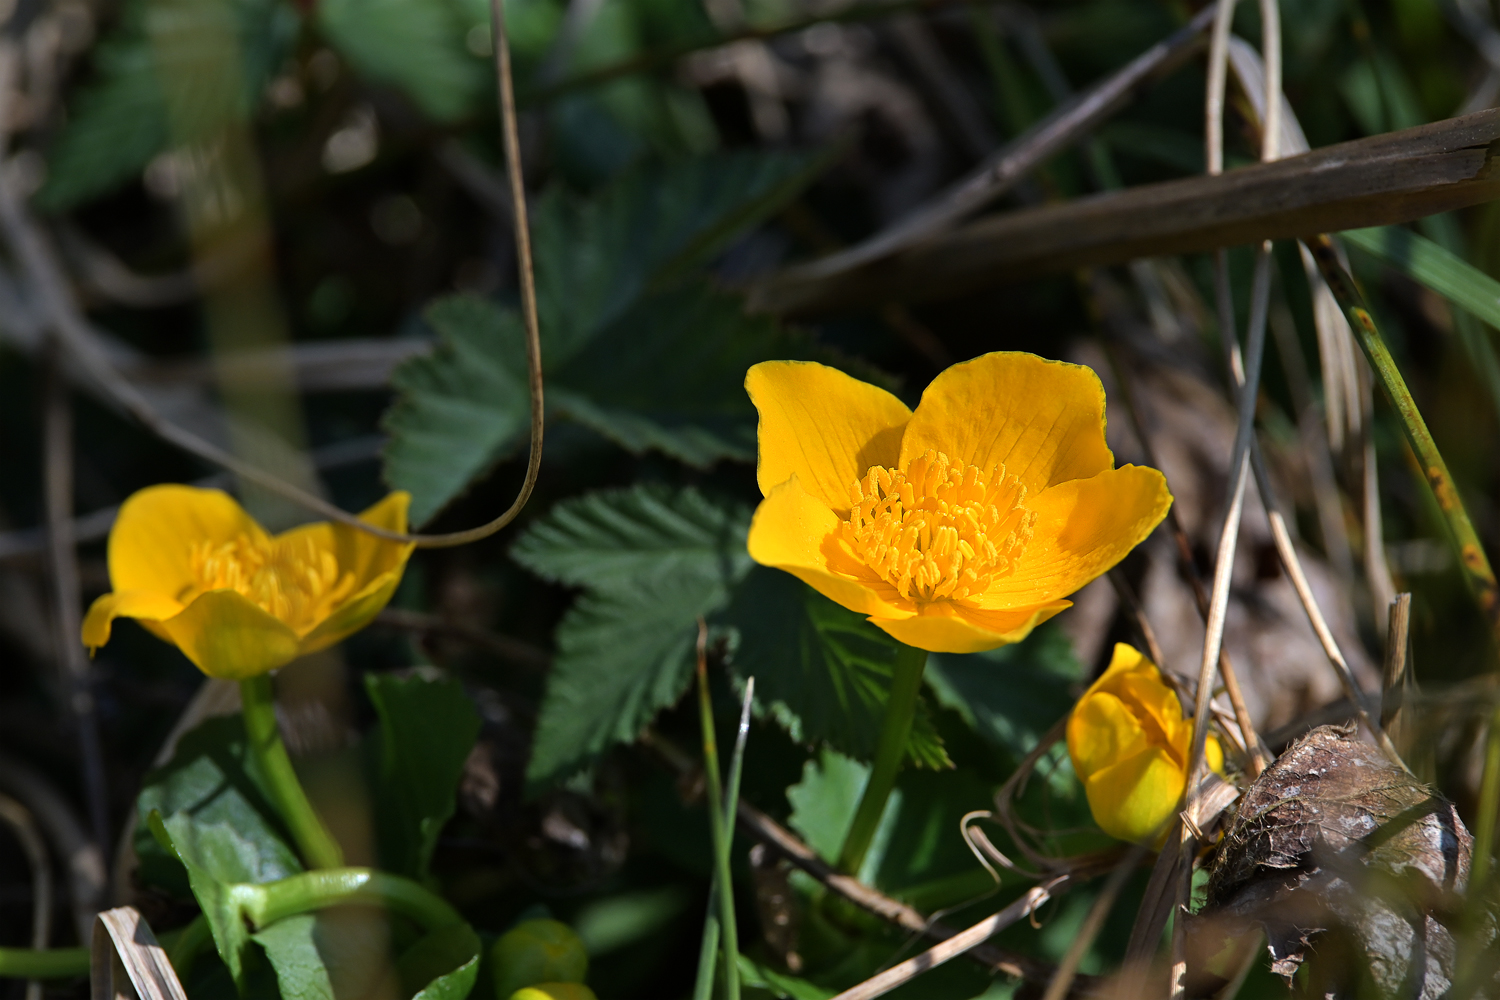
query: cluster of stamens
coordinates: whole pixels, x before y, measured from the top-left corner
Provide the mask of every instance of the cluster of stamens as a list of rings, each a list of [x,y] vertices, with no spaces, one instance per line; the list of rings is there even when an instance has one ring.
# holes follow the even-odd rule
[[[946,454],[930,450],[924,455],[910,460],[904,472],[875,465],[853,486],[850,516],[842,526],[843,535],[861,558],[908,600],[919,602],[976,598],[997,578],[1012,572],[1033,533],[1036,515],[1022,506],[1027,492],[1016,476],[1008,476],[1002,464],[985,473],[976,466],[951,464]]]
[[[349,595],[355,583],[352,573],[341,573],[335,555],[303,534],[280,540],[263,540],[241,534],[229,543],[215,544],[207,541],[195,543],[190,553],[190,568],[196,584],[196,593],[225,589],[235,591],[299,632],[312,627],[328,615],[334,605]]]

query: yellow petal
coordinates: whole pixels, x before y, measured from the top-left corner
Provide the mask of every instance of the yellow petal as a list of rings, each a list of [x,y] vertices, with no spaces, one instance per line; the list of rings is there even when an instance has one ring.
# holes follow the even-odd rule
[[[240,680],[260,675],[288,663],[299,655],[298,638],[291,628],[237,593],[226,590],[214,590],[198,596],[180,614],[161,622],[160,626],[189,659],[207,675],[223,679]]]
[[[1148,842],[1155,838],[1178,807],[1185,783],[1183,772],[1162,749],[1154,747],[1090,775],[1085,781],[1085,792],[1096,823],[1107,833],[1119,839],[1132,842]]]
[[[872,616],[870,621],[895,638],[907,645],[935,652],[956,653],[980,652],[1023,640],[1039,624],[1071,605],[1069,601],[1059,601],[1042,607],[998,612],[981,611],[957,605],[938,603],[923,606],[915,616],[894,619]]]
[[[224,491],[169,484],[142,489],[124,501],[108,540],[108,566],[114,591],[151,591],[179,599],[195,583],[189,559],[193,544],[206,541],[216,546],[230,542],[241,534],[264,540],[264,530]]]
[[[995,581],[979,599],[980,606],[989,609],[1039,605],[1073,593],[1114,566],[1153,530],[1165,515],[1172,499],[1161,473],[1153,469],[1129,465],[1058,485],[1028,499],[1026,505],[1038,515],[1034,534],[1014,572]]]
[[[882,596],[882,589],[895,596],[894,588],[875,578],[872,572],[852,558],[839,559],[840,568],[850,572],[840,575],[830,564],[830,555],[839,558],[837,537],[840,521],[824,502],[803,489],[799,476],[794,473],[789,479],[773,488],[756,509],[749,532],[747,547],[750,555],[756,562],[787,571],[846,608],[863,614],[900,617],[914,613]],[[852,574],[862,569],[866,579],[850,579]]]
[[[1152,742],[1135,713],[1117,697],[1109,692],[1092,690],[1081,699],[1069,718],[1066,729],[1067,746],[1076,772],[1084,779],[1125,759],[1138,755],[1151,747]]]
[[[301,639],[299,655],[305,655],[328,647],[367,625],[390,601],[400,583],[401,575],[399,570],[386,573],[372,581],[340,605],[326,618]]]
[[[945,453],[953,461],[975,465],[986,471],[1000,462],[1034,494],[1065,481],[1090,478],[1113,466],[1113,457],[1104,438],[1104,393],[1097,375],[1088,368],[1018,352],[995,352],[948,368],[929,384],[902,438],[900,466],[932,449]]]
[[[81,635],[83,644],[91,650],[105,645],[109,640],[114,619],[123,617],[157,622],[174,617],[183,610],[182,604],[167,595],[149,591],[118,591],[101,596],[93,602],[82,624]]]
[[[1212,770],[1222,776],[1224,772],[1224,753],[1219,739],[1214,734],[1209,734],[1206,739],[1205,746],[1205,759]]]
[[[849,508],[851,487],[872,465],[895,466],[903,430],[912,412],[891,393],[826,366],[810,362],[775,361],[756,364],[747,372],[746,389],[759,414],[757,479],[764,496],[795,474],[802,480],[803,488],[833,511],[846,512]]]

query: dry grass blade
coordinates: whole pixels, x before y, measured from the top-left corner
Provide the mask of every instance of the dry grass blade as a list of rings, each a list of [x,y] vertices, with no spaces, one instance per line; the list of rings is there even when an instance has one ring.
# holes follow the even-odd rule
[[[1407,221],[1500,198],[1500,171],[1493,170],[1490,144],[1500,137],[1500,112],[1494,110],[1318,149],[1302,155],[1229,171],[1217,177],[1196,177],[1079,198],[1074,201],[995,215],[969,224],[894,257],[826,279],[779,276],[752,289],[752,304],[763,311],[796,316],[874,306],[887,301],[919,301],[957,296],[979,288],[1087,265],[1117,264],[1139,258],[1195,252],[1328,231]]]
[[[900,986],[924,972],[928,971],[977,946],[1006,927],[1029,915],[1046,901],[1069,880],[1068,876],[1061,876],[1042,886],[1033,887],[1006,908],[945,940],[922,953],[836,995],[832,1000],[872,1000]]]
[[[188,1000],[168,958],[145,920],[135,908],[126,906],[99,913],[92,935],[91,1000]],[[125,973],[126,981],[120,979],[120,972]]]
[[[1144,845],[1135,845],[1116,867],[1095,901],[1058,967],[1057,972],[1047,988],[1042,1000],[1064,1000],[1070,990],[1080,964],[1102,928],[1105,920],[1112,909],[1127,879],[1148,852]]]
[[[1202,13],[1169,38],[1152,47],[1108,79],[1058,109],[997,152],[938,199],[862,243],[797,268],[752,292],[750,306],[776,312],[773,302],[786,293],[781,284],[794,291],[798,285],[825,281],[913,246],[942,231],[994,200],[1037,166],[1082,137],[1121,108],[1140,87],[1180,66],[1197,51],[1200,39],[1212,16]]]
[[[1411,673],[1409,652],[1410,636],[1411,593],[1404,592],[1397,595],[1389,607],[1382,689],[1381,724],[1397,747],[1401,747],[1399,733],[1402,726],[1402,709],[1410,684]]]

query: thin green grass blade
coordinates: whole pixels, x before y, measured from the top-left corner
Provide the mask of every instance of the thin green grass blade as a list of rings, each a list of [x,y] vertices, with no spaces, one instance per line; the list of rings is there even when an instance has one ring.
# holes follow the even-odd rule
[[[1397,225],[1346,231],[1342,235],[1350,243],[1446,299],[1457,308],[1492,328],[1500,330],[1500,283],[1436,242]],[[1496,408],[1500,413],[1500,361],[1491,336],[1461,315],[1455,317],[1455,331]]]

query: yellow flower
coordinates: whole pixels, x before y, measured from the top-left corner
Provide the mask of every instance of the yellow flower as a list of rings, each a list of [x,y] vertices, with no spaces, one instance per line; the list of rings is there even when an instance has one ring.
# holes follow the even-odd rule
[[[225,492],[162,484],[136,492],[122,506],[108,541],[108,566],[114,591],[95,600],[82,626],[82,640],[92,650],[107,643],[115,617],[134,618],[155,635],[174,644],[208,676],[239,680],[257,676],[338,641],[364,626],[391,600],[413,546],[384,540],[350,527],[326,522],[305,525],[272,537]],[[409,494],[396,491],[363,513],[362,520],[395,531],[406,531]]]
[[[1083,784],[1093,817],[1101,829],[1120,840],[1146,843],[1161,835],[1168,819],[1176,812],[1186,784],[1186,768],[1193,738],[1193,720],[1184,718],[1177,695],[1163,682],[1159,669],[1138,650],[1120,642],[1106,671],[1082,696],[1068,721],[1066,737],[1070,758]],[[1222,774],[1224,756],[1217,738],[1210,734],[1206,744],[1206,759],[1212,769]]]
[[[1021,640],[1038,624],[1071,605],[1065,598],[1116,564],[1160,522],[1172,501],[1161,472],[1131,465],[1117,469],[1104,438],[1104,392],[1090,369],[1016,352],[998,352],[948,368],[928,386],[915,413],[888,392],[820,364],[769,361],[750,368],[745,386],[760,415],[758,483],[765,498],[755,513],[747,547],[756,562],[786,570],[908,645],[938,652],[975,652]]]

